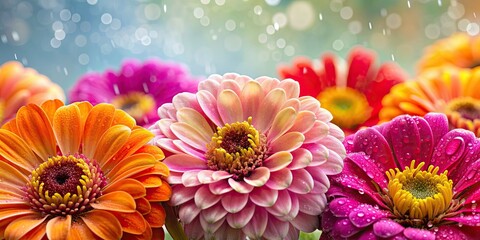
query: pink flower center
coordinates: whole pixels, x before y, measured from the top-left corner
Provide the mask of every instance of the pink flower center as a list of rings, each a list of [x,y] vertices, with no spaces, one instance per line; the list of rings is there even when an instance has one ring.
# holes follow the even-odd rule
[[[46,161],[39,165],[36,169],[32,171],[30,180],[26,186],[26,198],[32,209],[36,210],[45,214],[60,215],[68,215],[80,213],[90,208],[89,203],[94,201],[102,195],[101,189],[106,185],[106,180],[100,168],[95,162],[88,159],[82,155],[70,155],[68,156],[59,156],[51,157]]]
[[[251,117],[246,121],[227,124],[223,127],[217,127],[217,131],[212,138],[211,142],[207,146],[206,158],[208,159],[208,165],[211,170],[220,171],[225,171],[233,174],[233,179],[240,180],[249,175],[256,168],[262,166],[263,161],[266,157],[266,139],[265,135],[259,133],[251,124]]]

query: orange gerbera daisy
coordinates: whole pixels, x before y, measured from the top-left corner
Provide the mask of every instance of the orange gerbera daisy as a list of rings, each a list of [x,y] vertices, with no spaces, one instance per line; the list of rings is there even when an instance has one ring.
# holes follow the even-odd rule
[[[449,37],[438,41],[432,45],[426,48],[425,53],[418,63],[418,67],[420,72],[429,68],[446,66],[464,68],[474,68],[480,66],[480,35],[471,36],[466,33],[456,33]]]
[[[154,135],[144,128],[135,125],[134,119],[121,110],[115,109],[111,104],[99,104],[93,107],[89,102],[74,103],[66,106],[59,100],[50,100],[41,105],[29,104],[18,111],[17,116],[0,129],[0,239],[118,239],[122,238],[137,239],[163,238],[164,234],[162,227],[165,219],[165,211],[158,202],[167,201],[171,195],[171,189],[165,179],[169,174],[168,168],[161,161],[165,156],[159,148],[147,144]]]
[[[54,99],[64,100],[65,96],[62,88],[52,82],[45,76],[40,74],[31,68],[24,68],[21,63],[14,61],[9,61],[0,66],[0,124],[2,125],[13,117],[20,107],[29,103],[42,104],[45,100]]]
[[[463,128],[474,132],[480,138],[480,90],[480,68],[473,69],[445,68],[437,68],[426,71],[419,75],[415,81],[408,81],[397,85],[392,88],[390,93],[383,98],[382,103],[384,107],[380,112],[380,117],[381,121],[388,121],[399,115],[404,114],[423,116],[429,112],[440,112],[446,114],[451,128]]]

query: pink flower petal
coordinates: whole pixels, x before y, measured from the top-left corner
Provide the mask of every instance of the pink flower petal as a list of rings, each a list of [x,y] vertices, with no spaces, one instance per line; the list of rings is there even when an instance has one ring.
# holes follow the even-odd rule
[[[320,215],[323,211],[324,210],[327,203],[327,200],[325,194],[299,194],[297,195],[296,195],[300,204],[299,207],[300,212],[301,212],[312,215]]]
[[[255,169],[254,170],[249,177],[244,177],[244,181],[249,184],[255,187],[260,187],[264,185],[268,180],[270,177],[270,171],[268,168],[264,167],[260,167]]]
[[[214,182],[208,185],[211,192],[216,195],[220,195],[224,194],[233,190],[231,186],[229,185],[228,181],[221,180],[221,181]]]
[[[330,128],[328,124],[325,123],[320,121],[316,121],[311,129],[305,133],[304,132],[305,139],[304,143],[315,143],[322,138],[323,138],[329,134],[329,132]]]
[[[170,199],[170,204],[174,206],[177,206],[182,204],[194,198],[196,193],[199,188],[200,187],[185,187],[181,185],[174,185],[172,188],[172,195]]]
[[[202,159],[205,157],[205,151],[204,151],[197,149],[186,143],[181,140],[173,140],[174,149],[175,149],[174,153],[185,153],[192,156]],[[162,147],[164,146],[160,145],[158,145]]]
[[[434,113],[430,112],[432,113],[427,113],[424,117],[424,118],[428,123],[430,126],[432,132],[433,140],[433,146],[436,146],[442,137],[447,133],[449,129],[448,120],[445,114],[441,113]]]
[[[236,213],[243,210],[247,203],[249,198],[249,194],[244,194],[238,193],[234,191],[230,191],[232,192],[227,193],[222,196],[221,202],[223,207],[227,212],[232,213]]]
[[[218,90],[220,86],[220,84],[219,82],[223,77],[219,75],[214,74],[209,77],[210,78],[203,81],[201,81],[198,85],[198,91],[207,91],[213,95],[216,96],[218,95]],[[215,79],[216,77],[218,80],[218,81],[211,79]]]
[[[332,233],[343,238],[350,238],[354,235],[362,230],[362,229],[356,227],[347,219],[342,219],[342,220],[335,222],[335,224],[332,230]]]
[[[445,170],[455,168],[455,173],[458,169],[461,176],[456,176],[456,180],[462,179],[464,171],[470,168],[470,163],[463,164],[460,162],[470,155],[474,155],[473,153],[469,153],[464,158],[464,154],[466,151],[470,151],[473,149],[467,149],[467,146],[473,146],[473,144],[478,145],[477,140],[473,132],[459,129],[460,130],[451,131],[445,134],[441,139],[438,145],[435,147],[432,159],[431,164],[439,167],[439,172],[443,172]],[[478,160],[476,159],[468,159],[471,160]],[[477,152],[476,156],[479,156]]]
[[[256,114],[257,118],[252,120],[253,124],[258,131],[262,132],[266,132],[270,127],[275,116],[280,109],[280,108],[286,100],[285,91],[282,89],[275,89],[267,93],[262,103],[260,103],[262,107],[258,106]]]
[[[282,190],[287,188],[291,185],[293,178],[293,176],[291,172],[288,168],[285,168],[278,171],[270,173],[270,177],[266,184],[266,186],[272,189],[278,190]]]
[[[286,221],[282,221],[273,216],[269,216],[268,221],[268,226],[265,231],[263,237],[266,239],[286,239],[290,229],[290,223]]]
[[[240,211],[232,214],[228,214],[226,219],[229,225],[234,228],[242,228],[250,221],[253,216],[255,212],[255,205],[250,203],[249,203]]]
[[[197,98],[201,108],[207,117],[217,126],[222,126],[224,125],[222,121],[219,113],[217,109],[217,105],[215,97],[209,92],[202,90],[204,91],[201,91],[197,92]]]
[[[348,216],[352,210],[353,209],[357,207],[360,203],[352,199],[344,198],[336,198],[329,203],[329,208],[331,213],[336,217],[342,218],[348,217]]]
[[[210,138],[206,138],[193,127],[191,125],[181,122],[177,122],[170,125],[171,129],[174,134],[181,140],[186,143],[195,148],[204,151],[206,151],[206,144],[211,140]]]
[[[227,215],[227,211],[219,204],[217,204],[209,208],[205,209],[201,211],[201,215],[202,215],[206,222],[210,223],[214,223],[219,221]]]
[[[183,92],[175,95],[172,100],[173,105],[175,108],[176,109],[180,109],[185,107],[192,108],[196,110],[200,110],[200,108],[198,104],[196,96],[194,93],[187,92]]]
[[[182,108],[177,111],[177,118],[179,122],[183,122],[195,128],[203,137],[207,142],[210,141],[210,140],[214,133],[211,126],[210,126],[206,120],[202,115],[202,114],[195,110],[190,108]]]
[[[274,205],[277,200],[278,196],[278,190],[274,190],[264,187],[261,188],[256,188],[251,192],[249,196],[251,201],[257,205],[263,207],[270,207]]]
[[[219,90],[223,91],[224,90],[230,90],[234,92],[237,96],[240,96],[242,90],[240,84],[240,82],[236,81],[241,79],[239,78],[245,79],[245,77],[240,77],[242,76],[237,76],[234,80],[226,79],[221,82]],[[250,78],[248,77],[246,77],[246,78]],[[221,94],[221,93],[222,92],[218,93]]]
[[[181,206],[179,209],[179,217],[181,221],[185,224],[190,224],[199,214],[201,210],[202,209],[198,208],[194,202],[195,201],[191,201],[181,205]]]
[[[233,188],[236,192],[241,193],[248,193],[252,191],[254,187],[251,185],[245,182],[241,181],[235,181],[234,179],[230,178],[229,177],[228,182],[231,188]]]
[[[320,139],[318,143],[323,145],[327,147],[330,150],[337,153],[341,158],[345,158],[346,154],[346,151],[344,146],[342,142],[342,139],[338,139],[330,135],[328,135],[321,139]]]
[[[215,195],[211,193],[208,187],[208,185],[205,185],[201,187],[196,191],[194,199],[197,206],[198,207],[203,210],[212,206],[220,201],[222,196],[220,195]]]
[[[274,172],[284,168],[289,165],[292,161],[293,156],[292,155],[292,154],[288,152],[283,151],[281,152],[277,152],[265,159],[263,163],[263,166],[269,168],[270,172]]]
[[[209,234],[211,234],[218,230],[223,224],[226,218],[226,217],[215,222],[209,222],[204,218],[206,217],[202,214],[203,212],[203,210],[201,214],[200,212],[200,218],[199,216],[200,222],[200,224],[204,231],[206,235],[206,238],[208,238]]]
[[[277,200],[273,206],[265,209],[269,212],[269,213],[278,217],[282,217],[288,215],[292,207],[292,201],[289,192],[286,190],[281,190],[283,191],[278,191],[278,196]]]
[[[225,171],[216,171],[212,174],[212,178],[215,180],[221,180],[229,178],[233,175]]]
[[[403,231],[403,235],[409,239],[422,240],[435,240],[436,238],[434,233],[429,231],[425,229],[411,228],[407,228]],[[374,226],[374,233],[375,231],[375,224]]]
[[[299,148],[292,152],[291,151],[292,157],[292,161],[288,166],[288,168],[292,170],[301,169],[307,167],[311,162],[313,157],[311,152],[306,149],[302,148]]]
[[[371,159],[375,159],[375,161],[378,171],[383,173],[382,176],[387,170],[396,168],[395,161],[393,157],[392,151],[387,141],[381,133],[374,128],[369,128],[360,130],[354,135],[352,152],[363,152],[368,155],[369,155]]]
[[[327,192],[330,186],[330,181],[325,173],[318,167],[308,167],[304,169],[309,172],[313,179],[314,183],[314,187],[311,192],[311,193],[318,194],[323,194]]]
[[[315,114],[313,112],[309,111],[299,111],[297,115],[293,125],[292,126],[289,130],[291,132],[299,132],[304,133],[310,130],[313,126],[316,120]]]
[[[288,151],[289,152],[293,151],[297,149],[302,145],[305,138],[303,134],[298,132],[289,132],[281,136],[274,141],[270,143],[270,146],[269,151],[272,152]]]
[[[191,170],[183,173],[183,174],[181,177],[182,184],[186,187],[192,187],[197,186],[203,184],[199,181],[198,174],[201,170]]]
[[[253,118],[251,119],[257,119],[257,114],[256,116],[258,106],[260,106],[260,102],[263,100],[264,94],[263,96],[263,91],[260,85],[257,81],[248,81],[242,90],[242,92],[240,96],[241,98],[244,115],[246,118],[251,117]]]
[[[343,171],[344,166],[344,162],[343,157],[342,157],[335,152],[331,150],[329,150],[328,153],[329,153],[327,161],[321,165],[322,170],[328,175],[333,175],[338,174]]]
[[[305,232],[312,232],[318,228],[319,226],[319,219],[317,215],[310,215],[300,212],[299,212],[295,218],[291,222],[292,225],[299,230]]]
[[[266,229],[268,221],[268,214],[264,209],[256,206],[255,213],[252,218],[251,221],[244,226],[243,231],[249,238],[254,239],[260,239],[263,235]]]
[[[217,106],[219,114],[222,120],[222,126],[228,123],[243,122],[245,119],[243,115],[242,105],[240,99],[236,93],[229,89],[227,89],[220,92],[217,99]]]
[[[278,87],[283,88],[287,94],[287,98],[298,98],[300,94],[300,86],[298,82],[291,79],[286,79],[281,81],[280,82],[278,86]]]
[[[387,212],[374,207],[368,204],[361,204],[351,211],[348,217],[351,222],[357,227],[362,228],[364,228],[370,225],[380,219],[387,218],[385,217],[390,217],[388,213]]]
[[[193,239],[200,239],[204,236],[204,232],[200,222],[200,217],[196,217],[190,224],[185,224],[184,227],[185,234],[190,238]]]
[[[168,166],[170,170],[183,172],[184,171],[201,169],[207,169],[207,165],[205,161],[201,159],[189,155],[183,154],[175,154],[177,155],[172,155],[163,160],[163,164],[164,163]]]
[[[293,180],[291,185],[289,186],[288,190],[299,194],[304,194],[308,193],[312,190],[314,186],[314,182],[312,177],[309,173],[309,172],[304,169],[297,169],[299,170],[295,170],[291,171],[293,176]]]
[[[362,152],[358,153],[357,152],[349,154],[347,158],[353,162],[360,169],[366,174],[366,176],[380,186],[382,189],[387,187],[388,180],[385,173],[389,168],[383,171],[379,169],[378,164],[376,164],[377,159],[370,156],[366,155]],[[369,186],[370,181],[367,181],[364,185]],[[372,189],[374,193],[377,190]],[[392,170],[396,167],[392,166]],[[391,165],[395,164],[392,161]],[[374,159],[375,162],[370,160]],[[385,166],[381,168],[387,168]]]
[[[203,184],[209,184],[213,182],[216,182],[216,180],[214,180],[212,176],[215,171],[211,170],[200,170],[202,171],[198,172],[198,180]]]
[[[267,135],[270,140],[273,141],[275,140],[289,130],[294,123],[297,114],[296,113],[295,109],[291,107],[287,107],[287,108],[282,109],[275,117],[273,121],[272,126],[269,131]]]
[[[382,219],[373,224],[373,228],[374,234],[378,237],[384,238],[388,238],[393,237],[400,233],[405,229],[403,226],[396,222],[390,219]],[[417,238],[412,238],[415,239],[419,239]]]

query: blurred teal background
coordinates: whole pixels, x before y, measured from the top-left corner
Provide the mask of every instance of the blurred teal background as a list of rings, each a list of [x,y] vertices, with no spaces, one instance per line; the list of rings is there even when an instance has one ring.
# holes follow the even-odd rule
[[[17,60],[47,76],[68,91],[79,76],[89,71],[103,71],[108,68],[118,69],[123,60],[129,58],[146,59],[154,57],[181,62],[188,66],[193,74],[207,76],[214,73],[236,72],[254,77],[265,75],[277,77],[276,68],[281,63],[289,63],[295,56],[302,55],[317,58],[327,50],[345,57],[352,46],[361,45],[377,50],[379,61],[395,61],[413,75],[415,71],[415,63],[422,53],[424,47],[459,30],[475,36],[479,34],[480,14],[478,1],[428,0],[299,0],[295,1],[281,0],[158,0],[154,1],[142,0],[2,0],[0,4],[0,61]]]

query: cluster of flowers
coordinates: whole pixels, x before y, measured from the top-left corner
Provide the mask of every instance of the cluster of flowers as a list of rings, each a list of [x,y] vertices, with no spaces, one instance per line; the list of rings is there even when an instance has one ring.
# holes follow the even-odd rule
[[[331,54],[325,54],[319,62],[297,57],[293,64],[279,67],[279,79],[268,77],[253,78],[238,74],[212,75],[205,79],[192,76],[183,65],[151,59],[145,62],[125,61],[119,71],[84,74],[69,92],[70,104],[66,105],[63,90],[44,76],[16,62],[7,62],[0,69],[0,239],[164,239],[164,227],[174,239],[298,239],[300,232],[322,231],[321,239],[480,239],[480,214],[476,210],[480,194],[480,113],[480,38],[457,33],[430,46],[419,63],[418,73],[411,80],[394,62],[375,66],[375,53],[362,47],[354,48],[346,61]]]

